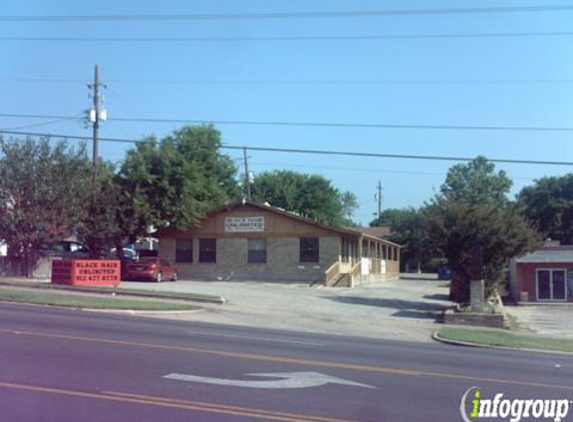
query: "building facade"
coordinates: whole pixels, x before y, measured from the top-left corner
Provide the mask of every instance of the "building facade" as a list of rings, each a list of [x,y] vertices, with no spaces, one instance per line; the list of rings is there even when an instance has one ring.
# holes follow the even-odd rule
[[[352,285],[398,277],[399,267],[399,246],[383,239],[353,230],[330,227],[274,207],[244,201],[218,208],[208,213],[197,226],[183,231],[170,227],[159,230],[156,235],[159,240],[159,256],[172,262],[177,267],[180,278],[234,280],[299,281],[325,283],[329,285]]]
[[[556,302],[573,302],[573,245],[561,245],[557,242],[546,242],[542,248],[518,258],[512,259],[510,265],[510,286],[513,299],[517,302]]]

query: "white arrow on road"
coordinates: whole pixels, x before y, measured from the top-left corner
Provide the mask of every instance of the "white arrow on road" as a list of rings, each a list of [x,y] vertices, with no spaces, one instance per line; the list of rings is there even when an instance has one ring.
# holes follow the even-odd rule
[[[276,380],[239,380],[215,378],[197,376],[185,374],[173,373],[163,376],[165,378],[191,382],[250,388],[277,389],[300,388],[316,387],[330,383],[370,388],[377,388],[372,386],[342,379],[326,375],[316,372],[283,372],[279,373],[270,373],[244,374],[248,376],[259,377],[279,378]]]

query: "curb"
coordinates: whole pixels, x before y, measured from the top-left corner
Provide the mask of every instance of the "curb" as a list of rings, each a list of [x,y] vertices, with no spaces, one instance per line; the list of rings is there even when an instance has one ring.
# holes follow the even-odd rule
[[[5,286],[26,289],[35,289],[53,291],[68,291],[76,293],[97,294],[131,297],[149,298],[179,301],[209,303],[223,305],[228,302],[225,298],[220,296],[211,298],[207,297],[198,297],[194,298],[190,297],[162,295],[161,293],[147,293],[131,292],[124,290],[101,290],[85,288],[78,289],[63,287],[51,288],[48,283],[46,286],[38,285],[22,285],[22,283],[0,281],[0,287]]]
[[[80,311],[100,313],[120,314],[124,314],[136,316],[155,316],[158,314],[172,315],[183,314],[190,314],[202,312],[204,311],[204,309],[184,310],[140,310],[122,309],[100,308],[93,308],[47,304],[39,303],[17,302],[9,301],[0,299],[0,303],[20,305],[40,307],[45,307]]]
[[[544,353],[565,355],[569,356],[573,356],[573,352],[556,351],[526,348],[521,348],[505,346],[491,345],[448,339],[439,336],[438,331],[440,330],[437,330],[432,333],[431,338],[436,341],[441,343],[466,347],[481,348],[493,349],[506,350],[528,352]]]
[[[198,313],[203,311],[203,309],[188,310],[170,311],[164,311],[142,310],[116,309],[107,309],[85,308],[74,308],[82,311],[91,312],[101,313],[120,314],[124,314],[136,316],[156,316],[159,314],[166,315],[170,315],[191,314]]]

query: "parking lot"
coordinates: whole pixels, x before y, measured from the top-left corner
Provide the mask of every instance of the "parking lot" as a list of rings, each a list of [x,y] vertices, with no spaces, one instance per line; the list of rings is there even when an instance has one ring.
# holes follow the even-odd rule
[[[448,288],[446,283],[438,280],[432,275],[405,275],[398,280],[351,288],[333,288],[315,287],[299,283],[269,283],[257,281],[181,281],[173,283],[122,282],[122,288],[133,288],[163,291],[189,292],[223,296],[228,302],[224,305],[207,305],[205,311],[189,314],[168,314],[161,317],[227,324],[233,324],[282,329],[407,340],[430,341],[430,333],[438,328],[436,321],[443,309],[452,305],[447,299]]]

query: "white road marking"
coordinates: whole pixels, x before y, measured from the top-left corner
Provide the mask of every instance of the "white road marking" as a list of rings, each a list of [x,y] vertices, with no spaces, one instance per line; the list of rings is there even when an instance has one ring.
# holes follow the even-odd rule
[[[174,373],[163,376],[163,378],[172,379],[183,381],[219,385],[248,388],[279,389],[304,388],[321,386],[329,383],[361,387],[366,388],[378,388],[372,386],[342,379],[326,375],[316,372],[283,372],[281,373],[270,373],[246,374],[244,375],[255,377],[263,377],[280,378],[277,380],[237,380],[197,376],[185,374]]]
[[[213,337],[223,337],[243,339],[249,340],[262,341],[298,344],[298,345],[321,346],[326,346],[327,344],[325,343],[297,340],[280,339],[265,337],[246,336],[233,334],[224,334],[191,330],[187,330],[188,333],[193,334],[203,335]]]

